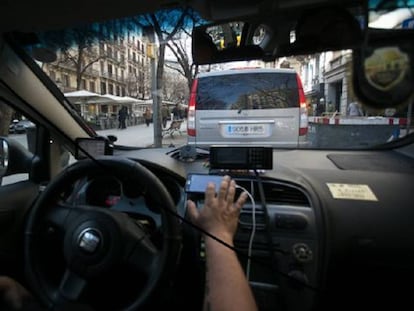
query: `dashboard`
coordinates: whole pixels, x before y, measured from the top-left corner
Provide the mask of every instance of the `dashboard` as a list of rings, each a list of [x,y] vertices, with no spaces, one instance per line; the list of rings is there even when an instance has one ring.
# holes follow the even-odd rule
[[[400,280],[413,276],[414,228],[411,224],[414,214],[410,201],[413,169],[411,159],[395,152],[363,152],[311,151],[307,150],[275,151],[273,157],[274,168],[270,170],[259,170],[258,175],[251,171],[229,171],[209,168],[205,157],[191,161],[181,161],[162,149],[115,151],[115,156],[127,157],[142,164],[159,177],[170,193],[177,207],[178,217],[182,218],[183,247],[176,288],[177,301],[186,300],[187,304],[192,300],[194,308],[200,307],[204,292],[196,290],[204,285],[204,265],[205,255],[202,234],[185,222],[187,194],[185,190],[188,174],[231,175],[239,187],[238,191],[247,190],[250,196],[241,212],[235,243],[238,255],[256,297],[260,310],[311,310],[323,308],[349,308],[357,304],[362,307],[379,306],[391,301],[401,303],[410,296]],[[85,183],[82,192],[85,200],[108,208],[108,202],[133,214],[129,204],[131,199],[136,206],[147,206],[151,212],[151,202],[147,202],[143,194],[122,186],[115,180],[103,184],[99,181]],[[374,156],[379,160],[368,165],[354,165],[350,167],[338,160],[342,157],[368,159]],[[128,199],[125,204],[117,204],[122,190]],[[203,196],[193,197],[201,208],[203,202]],[[345,188],[338,197],[336,187]],[[383,286],[384,282],[394,284],[392,288]],[[396,157],[407,162],[395,161]]]

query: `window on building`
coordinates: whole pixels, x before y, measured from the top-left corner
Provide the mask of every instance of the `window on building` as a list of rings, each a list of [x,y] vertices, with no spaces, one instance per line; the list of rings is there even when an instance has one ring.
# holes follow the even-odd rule
[[[100,61],[100,66],[101,72],[102,74],[105,70],[103,69],[105,68],[103,60],[101,63]]]
[[[135,63],[136,59],[136,54],[134,51],[132,55],[133,55],[133,60]]]
[[[113,65],[109,64],[107,66],[109,76],[112,77],[112,66]]]
[[[108,84],[109,95],[110,94],[114,94],[114,89],[113,84]]]
[[[91,92],[95,92],[95,82],[94,81],[90,81],[89,84],[89,89]]]
[[[106,94],[107,92],[106,84],[105,82],[101,82],[100,85],[101,90],[101,94]]]
[[[107,56],[111,58],[113,57],[113,55],[112,48],[108,46],[107,49]]]
[[[86,81],[87,80],[83,79],[81,81],[81,88],[85,90],[86,90]]]
[[[116,86],[116,94],[117,96],[121,96],[120,91],[120,87],[118,86]]]
[[[122,96],[126,96],[126,91],[124,87],[121,87],[121,92]]]
[[[63,81],[62,82],[65,87],[70,87],[70,79],[69,75],[65,74],[64,73],[62,77]]]

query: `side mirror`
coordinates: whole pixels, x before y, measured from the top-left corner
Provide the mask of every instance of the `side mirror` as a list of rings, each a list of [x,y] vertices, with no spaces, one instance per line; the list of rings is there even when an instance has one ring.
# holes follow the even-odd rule
[[[0,179],[5,176],[6,173],[8,168],[9,154],[9,147],[8,142],[4,139],[0,138]]]
[[[405,29],[401,30],[397,29],[387,30],[381,29],[369,30],[367,39],[364,45],[360,48],[353,50],[353,77],[354,91],[364,104],[375,109],[380,109],[396,107],[407,104],[414,93],[414,40],[414,31]]]
[[[33,154],[27,150],[24,146],[17,142],[12,139],[0,137],[0,178],[8,175],[15,174],[24,173],[28,172],[31,165]]]

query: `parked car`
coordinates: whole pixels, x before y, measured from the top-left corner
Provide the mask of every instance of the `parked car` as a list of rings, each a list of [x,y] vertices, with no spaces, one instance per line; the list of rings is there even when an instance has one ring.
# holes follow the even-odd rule
[[[25,119],[26,120],[21,120],[17,122],[14,126],[14,129],[15,133],[20,134],[25,133],[27,132],[29,128],[33,128],[35,125],[34,123],[29,120]]]
[[[11,134],[15,133],[16,124],[20,121],[16,119],[15,119],[10,123],[9,128],[9,133]]]
[[[300,76],[292,69],[244,69],[221,70],[204,73],[200,73],[194,80],[189,101],[189,111],[187,125],[188,143],[201,147],[213,145],[251,145],[291,148],[306,144],[306,136],[308,129],[308,118],[305,97]]]

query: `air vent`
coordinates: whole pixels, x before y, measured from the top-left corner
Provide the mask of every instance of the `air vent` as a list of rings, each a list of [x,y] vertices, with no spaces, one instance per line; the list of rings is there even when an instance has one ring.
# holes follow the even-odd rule
[[[274,204],[291,205],[305,207],[310,207],[309,201],[306,195],[302,191],[295,187],[289,185],[276,182],[268,181],[263,181],[263,189],[265,196],[266,204]],[[257,204],[262,201],[260,196],[259,187],[259,183],[255,180],[237,180],[237,184],[241,186],[250,192],[253,196]]]
[[[301,191],[296,188],[290,186],[284,185],[278,183],[264,182],[263,187],[264,192],[267,205],[268,204],[282,204],[300,206],[304,206],[309,207],[310,205],[308,200],[305,194]],[[258,184],[256,182],[255,187],[255,199],[260,200]]]

